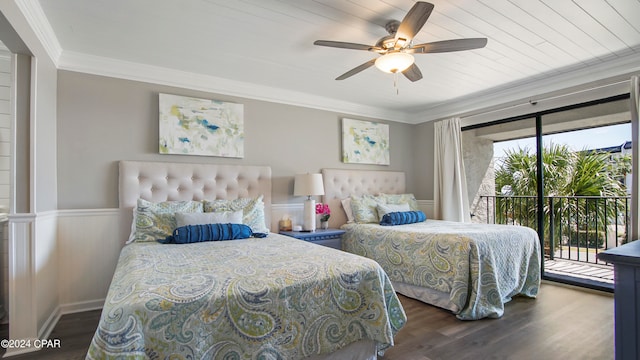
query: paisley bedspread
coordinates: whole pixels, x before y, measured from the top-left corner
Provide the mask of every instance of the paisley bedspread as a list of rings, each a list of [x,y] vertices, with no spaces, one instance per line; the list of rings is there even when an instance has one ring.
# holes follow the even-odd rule
[[[376,260],[386,272],[392,281],[434,290],[448,295],[448,301],[459,310],[456,315],[459,319],[470,320],[488,317],[501,317],[504,312],[504,304],[519,294],[530,297],[536,297],[540,282],[540,247],[537,233],[532,229],[519,226],[463,223],[433,220],[419,223],[395,226],[382,226],[375,224],[346,224],[341,227],[347,231],[343,238],[343,250]]]
[[[165,245],[151,242],[126,245],[122,251],[109,289],[99,325],[91,343],[86,359],[299,359],[314,354],[327,354],[362,339],[376,340],[379,352],[393,345],[393,336],[405,324],[406,316],[387,276],[376,262],[361,257],[276,234],[269,234],[267,238],[174,245]]]

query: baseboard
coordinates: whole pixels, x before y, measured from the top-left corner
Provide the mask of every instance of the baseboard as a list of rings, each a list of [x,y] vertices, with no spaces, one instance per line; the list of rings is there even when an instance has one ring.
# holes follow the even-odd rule
[[[29,347],[25,348],[20,348],[22,349],[14,348],[8,348],[5,353],[3,357],[4,358],[9,358],[15,356],[32,353],[33,353],[42,349],[40,348],[32,347]],[[30,339],[32,344],[35,340],[37,339]]]
[[[59,320],[62,315],[59,307],[57,307],[51,314],[44,324],[38,335],[39,339],[48,339],[51,333],[57,324]]]
[[[105,299],[99,299],[95,300],[85,301],[61,305],[60,308],[61,315],[63,315],[81,312],[89,311],[98,310],[102,309],[104,305]]]

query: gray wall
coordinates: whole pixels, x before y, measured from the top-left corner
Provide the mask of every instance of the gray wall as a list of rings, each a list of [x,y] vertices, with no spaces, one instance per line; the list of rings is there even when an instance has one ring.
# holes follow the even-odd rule
[[[37,57],[31,64],[33,70],[31,80],[33,85],[31,88],[32,98],[36,99],[34,112],[31,117],[31,128],[36,130],[32,138],[34,143],[30,144],[33,153],[35,173],[31,175],[34,181],[33,190],[34,195],[31,199],[33,210],[37,212],[53,210],[57,209],[57,189],[56,182],[57,178],[56,147],[56,115],[57,95],[56,91],[57,77],[57,70],[52,61],[44,57]]]
[[[11,134],[11,111],[10,106],[11,76],[11,55],[7,50],[2,50],[0,45],[0,212],[4,212],[8,211],[10,201],[9,197],[10,193],[10,171],[12,135]],[[6,211],[1,209],[7,209]]]
[[[412,191],[415,195],[417,199],[424,200],[433,200],[434,184],[433,169],[434,171],[434,121],[415,125],[413,132],[413,147],[414,151],[412,155],[413,159],[414,174],[411,186]]]
[[[345,168],[406,171],[409,191],[419,193],[414,180],[413,144],[415,125],[390,122],[307,108],[185,89],[66,71],[58,71],[57,139],[58,189],[58,209],[109,208],[117,207],[117,161],[122,160],[136,160],[198,162],[225,164],[265,165],[271,166],[273,175],[272,203],[297,203],[303,200],[293,197],[293,178],[296,173],[318,172],[323,168]],[[158,92],[235,102],[244,104],[245,155],[243,159],[158,154]],[[341,162],[341,121],[344,117],[388,123],[390,127],[390,166],[346,164]],[[433,193],[431,189],[420,192],[428,196]],[[424,165],[433,164],[433,159],[427,160]],[[433,197],[418,197],[425,200]],[[432,143],[432,137],[426,141]]]

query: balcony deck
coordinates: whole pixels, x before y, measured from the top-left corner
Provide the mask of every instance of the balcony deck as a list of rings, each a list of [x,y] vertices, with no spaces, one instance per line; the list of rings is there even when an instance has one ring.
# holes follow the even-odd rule
[[[612,286],[614,282],[614,271],[613,266],[609,265],[589,263],[580,261],[561,259],[557,258],[553,260],[545,259],[545,265],[544,263],[545,273],[578,278],[598,283],[602,283],[606,286]]]
[[[543,212],[545,228],[544,232],[545,242],[545,274],[552,278],[608,291],[613,289],[614,279],[614,270],[613,266],[599,260],[598,254],[607,249],[616,247],[627,242],[628,224],[630,220],[629,204],[630,196],[544,196],[545,212]],[[494,223],[526,226],[537,230],[537,196],[527,196],[481,195],[474,208],[473,221],[481,223]],[[555,250],[551,260],[547,249],[551,245]]]

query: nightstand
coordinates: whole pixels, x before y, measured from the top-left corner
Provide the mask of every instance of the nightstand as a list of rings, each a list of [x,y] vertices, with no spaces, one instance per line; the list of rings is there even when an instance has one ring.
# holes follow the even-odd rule
[[[289,236],[298,239],[333,248],[341,250],[341,238],[345,231],[340,229],[318,229],[312,232],[294,231],[280,231],[279,233],[283,235]]]

